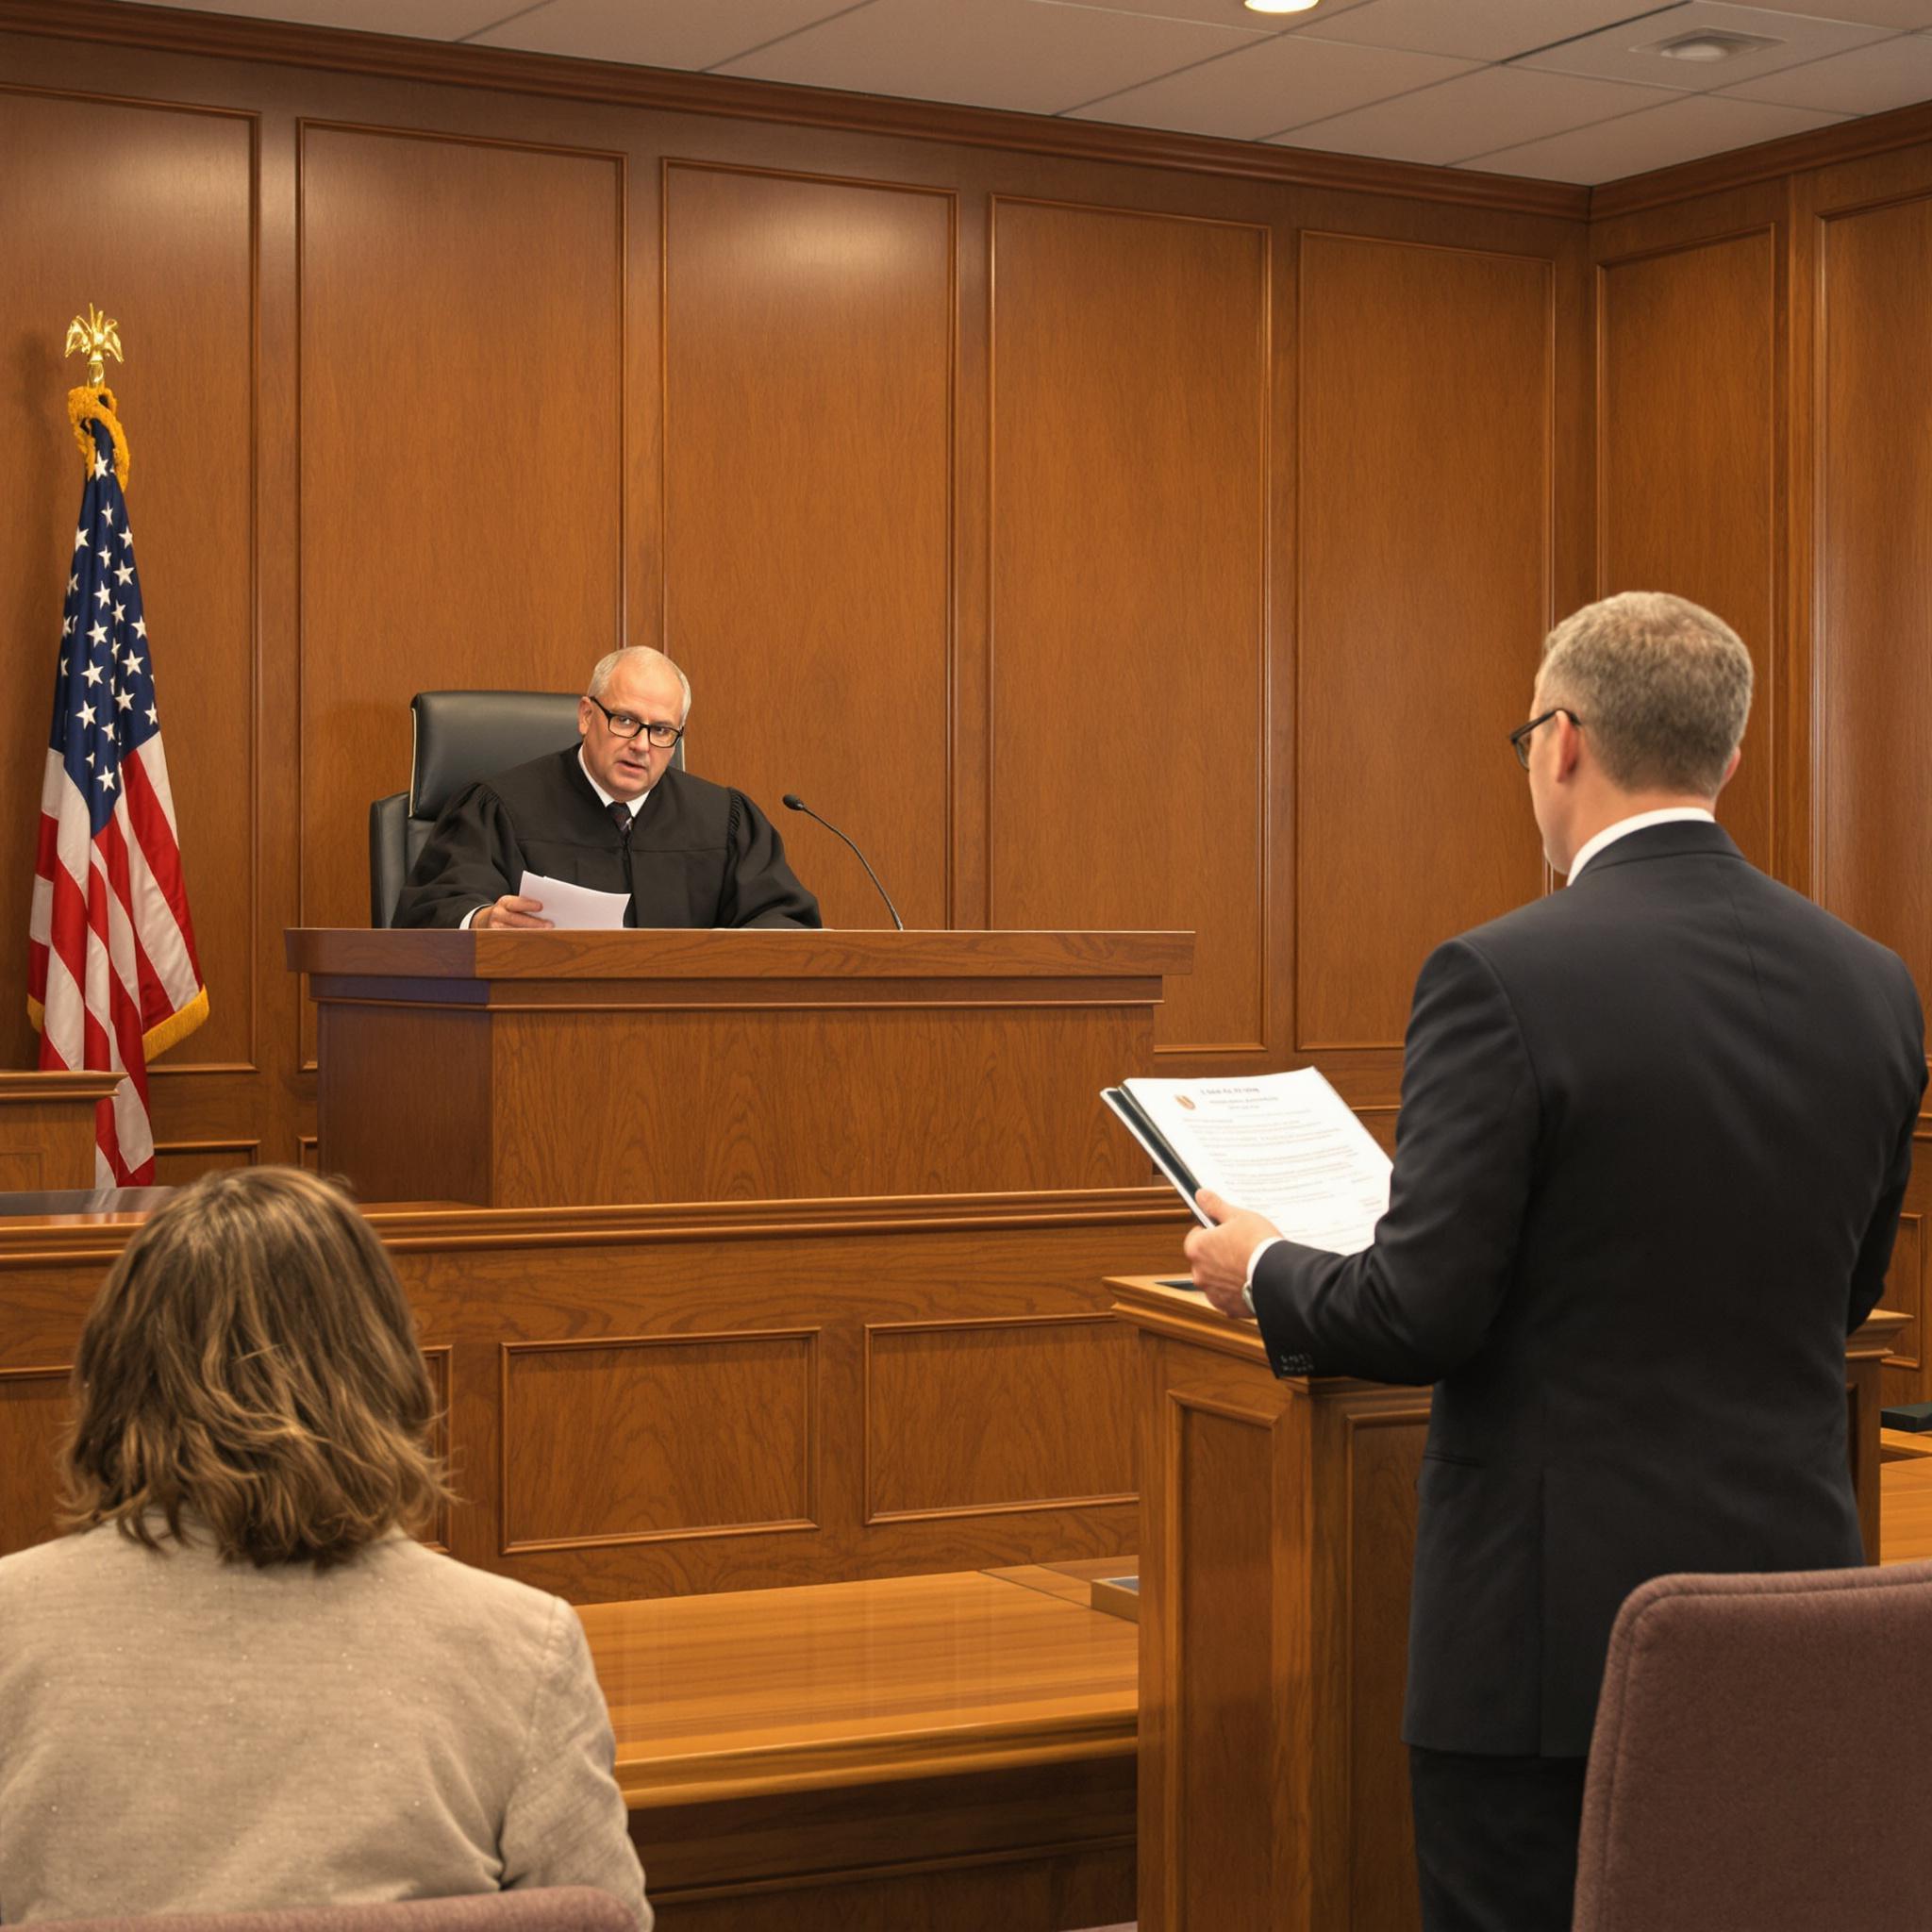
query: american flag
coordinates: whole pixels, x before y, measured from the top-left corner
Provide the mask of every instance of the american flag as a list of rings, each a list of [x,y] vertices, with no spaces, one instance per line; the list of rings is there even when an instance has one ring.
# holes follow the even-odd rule
[[[200,1024],[208,1010],[183,880],[131,534],[108,429],[92,420],[94,460],[86,484],[65,598],[30,921],[29,1011],[41,1032],[40,1067],[119,1071],[126,1076],[96,1115],[96,1181],[101,1187],[151,1185],[155,1153],[147,1104],[146,1060]]]

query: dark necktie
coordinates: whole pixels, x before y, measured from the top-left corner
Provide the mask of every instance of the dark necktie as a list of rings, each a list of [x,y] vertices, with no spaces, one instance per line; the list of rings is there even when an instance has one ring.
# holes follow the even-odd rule
[[[632,891],[631,868],[628,841],[632,830],[633,815],[631,808],[622,801],[613,800],[608,805],[608,811],[620,835],[623,844],[626,891]],[[634,895],[626,906],[623,924],[628,928],[637,924]]]

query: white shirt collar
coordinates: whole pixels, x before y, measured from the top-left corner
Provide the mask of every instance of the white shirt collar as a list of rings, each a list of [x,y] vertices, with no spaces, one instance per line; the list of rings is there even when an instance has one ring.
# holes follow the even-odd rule
[[[596,779],[589,768],[580,744],[578,758],[580,769],[607,811],[612,804],[618,802]],[[626,801],[634,817],[655,790],[655,784],[635,800]]]
[[[1590,861],[1616,841],[1640,830],[1667,824],[1695,822],[1715,823],[1714,815],[1708,808],[1685,807],[1657,809],[1633,815],[1606,826],[1588,841],[1577,853],[1568,874],[1568,882],[1573,885]]]

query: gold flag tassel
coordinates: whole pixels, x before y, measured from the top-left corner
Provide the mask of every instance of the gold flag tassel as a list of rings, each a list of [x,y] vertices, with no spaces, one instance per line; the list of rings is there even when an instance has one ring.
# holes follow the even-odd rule
[[[85,352],[89,355],[88,382],[68,391],[68,416],[87,469],[91,472],[96,459],[95,444],[86,425],[97,421],[107,427],[115,452],[114,472],[124,492],[128,485],[131,459],[127,443],[116,413],[117,402],[105,381],[105,354],[123,360],[117,322],[99,313],[91,303],[86,317],[76,316],[70,325],[63,355]]]

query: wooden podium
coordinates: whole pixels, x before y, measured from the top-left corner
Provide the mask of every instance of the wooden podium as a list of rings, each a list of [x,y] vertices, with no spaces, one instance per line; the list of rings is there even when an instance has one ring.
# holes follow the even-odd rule
[[[1400,1741],[1417,1476],[1427,1424],[1429,1392],[1338,1377],[1274,1378],[1257,1329],[1224,1321],[1195,1293],[1146,1278],[1114,1279],[1115,1311],[1138,1332],[1141,1498],[1139,1924],[1147,1932],[1407,1932],[1418,1924],[1406,1753]],[[1854,1475],[1870,1559],[1877,1560],[1879,1366],[1905,1316],[1880,1310],[1849,1341],[1846,1363]]]
[[[110,1072],[0,1072],[0,1191],[91,1190],[96,1185],[95,1127],[97,1103],[113,1095],[123,1076]]]
[[[701,931],[558,932],[295,930],[286,936],[289,967],[308,974],[319,1011],[318,1154],[323,1170],[347,1174],[366,1199],[458,1201],[505,1208],[643,1201],[794,1200],[1106,1188],[1145,1184],[1148,1164],[1098,1104],[1098,1089],[1152,1065],[1153,1018],[1165,974],[1190,970],[1193,939],[1187,933]]]

